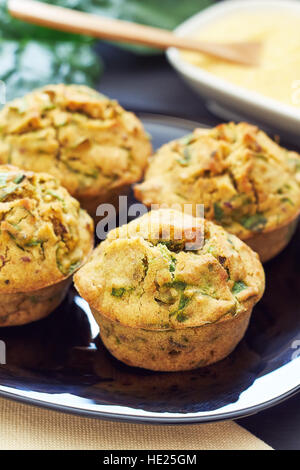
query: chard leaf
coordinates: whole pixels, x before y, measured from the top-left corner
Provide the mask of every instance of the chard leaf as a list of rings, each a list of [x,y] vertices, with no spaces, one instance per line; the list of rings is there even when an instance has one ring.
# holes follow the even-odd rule
[[[184,281],[177,280],[173,280],[175,281],[165,284],[166,287],[176,288],[175,289],[183,292],[187,285]]]
[[[185,308],[188,304],[192,298],[185,296],[184,291],[187,285],[185,282],[176,280],[171,283],[166,284],[168,287],[172,287],[179,291],[180,291],[180,297],[178,306],[177,310],[174,311],[169,314],[170,318],[171,317],[175,315],[178,322],[184,322],[188,318],[186,314],[183,312]]]
[[[184,312],[180,311],[177,316],[177,318],[176,316],[177,321],[181,323],[187,320],[188,318],[186,314]]]
[[[46,193],[47,194],[48,194],[62,202],[64,202],[64,201],[58,194],[51,190],[47,190]]]
[[[176,262],[177,262],[176,258],[172,257],[171,258],[169,265],[169,271],[172,273],[174,273],[176,269]]]
[[[102,71],[101,57],[93,51],[95,41],[85,36],[67,33],[40,26],[33,25],[10,16],[7,10],[7,0],[0,0],[0,80],[6,81],[7,101],[24,95],[33,89],[51,83],[78,83],[95,86]],[[64,7],[139,23],[172,29],[190,16],[215,2],[212,0],[187,0],[178,3],[173,0],[131,0],[44,0],[44,2]],[[158,51],[142,46],[117,43],[122,47],[141,53],[153,53]]]
[[[6,85],[6,100],[9,101],[17,97],[21,97],[35,88],[41,87],[50,83],[54,84],[61,83],[83,83],[89,86],[94,86],[101,72],[101,62],[88,43],[76,41],[58,41],[53,39],[52,41],[25,39],[21,41],[13,38],[9,38],[9,42],[10,48],[7,47],[7,38],[0,35],[0,62],[15,64],[11,70],[4,75],[0,69],[0,79],[4,81]]]
[[[191,159],[191,153],[188,147],[185,147],[183,151],[183,157],[178,159],[177,160],[179,164],[183,166],[187,166],[189,163]]]
[[[214,203],[214,215],[215,219],[217,222],[221,222],[223,218],[224,214],[224,212],[219,203]]]
[[[12,186],[2,188],[0,192],[0,202],[3,202],[6,198],[6,197],[15,192],[16,188],[16,186],[14,185],[10,185]]]
[[[258,232],[263,230],[267,222],[267,218],[262,214],[258,213],[251,216],[245,217],[242,218],[241,223],[245,228],[249,230]]]
[[[32,240],[28,242],[25,245],[26,247],[30,247],[39,246],[43,244],[45,242],[42,240]]]
[[[13,180],[15,184],[19,184],[25,179],[25,175],[23,174],[18,175],[14,180]]]
[[[293,206],[294,206],[294,205],[293,201],[289,198],[287,197],[283,197],[282,199],[281,197],[281,200],[283,203],[287,203]]]
[[[232,293],[235,295],[237,294],[248,287],[247,286],[243,281],[236,281],[232,289]]]
[[[183,294],[182,293],[180,300],[178,308],[178,310],[183,310],[189,302],[190,300],[190,298],[189,298]]]
[[[79,261],[81,260],[77,261],[71,264],[69,270],[69,274],[72,274],[75,270],[79,268],[81,264],[81,261]]]
[[[111,295],[115,297],[121,298],[124,294],[126,291],[126,289],[124,288],[112,288]]]

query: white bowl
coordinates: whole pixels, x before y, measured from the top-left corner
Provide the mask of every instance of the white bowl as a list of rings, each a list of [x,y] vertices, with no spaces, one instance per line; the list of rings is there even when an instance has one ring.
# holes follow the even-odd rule
[[[167,50],[168,60],[190,86],[200,95],[208,100],[208,107],[216,114],[224,118],[237,120],[245,118],[257,124],[267,125],[274,129],[287,133],[292,140],[299,143],[300,117],[300,109],[285,104],[257,93],[235,85],[183,60],[177,48],[171,48]],[[188,36],[195,32],[200,31],[202,27],[214,22],[220,18],[235,13],[248,11],[250,12],[269,9],[273,11],[290,11],[300,16],[300,2],[296,0],[228,0],[208,8],[192,17],[183,23],[175,30],[175,34],[181,36]]]

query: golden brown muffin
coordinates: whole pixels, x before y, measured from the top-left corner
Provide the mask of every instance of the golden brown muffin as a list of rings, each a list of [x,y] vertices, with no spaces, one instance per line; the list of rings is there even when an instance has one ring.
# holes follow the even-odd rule
[[[25,324],[39,319],[47,315],[57,307],[63,299],[69,285],[72,280],[72,275],[83,263],[92,250],[93,246],[93,221],[84,210],[80,209],[79,202],[70,196],[65,188],[61,187],[53,177],[47,174],[28,172],[8,165],[0,167],[0,327]]]
[[[116,102],[85,86],[60,84],[47,86],[7,104],[0,113],[0,163],[12,164],[24,169],[52,174],[81,204],[94,218],[98,204],[105,202],[116,204],[119,194],[126,193],[131,184],[138,181],[141,177],[151,150],[151,145],[140,121],[134,114],[126,111]]]
[[[151,212],[109,233],[107,239],[96,249],[88,262],[75,276],[75,286],[84,299],[89,303],[100,328],[100,333],[104,344],[115,357],[127,364],[154,370],[168,371],[187,370],[214,363],[224,358],[233,350],[244,335],[254,306],[262,296],[264,289],[264,272],[257,254],[236,237],[227,233],[223,228],[203,219],[197,219],[177,211],[165,209]],[[195,242],[202,239],[202,243],[195,246]]]
[[[220,125],[210,130],[196,129],[191,135],[164,145],[154,156],[146,173],[144,183],[135,186],[135,196],[147,205],[165,203],[169,206],[176,205],[192,204],[195,216],[195,204],[204,204],[206,218],[224,226],[228,231],[246,241],[260,256],[262,261],[266,261],[274,256],[284,248],[290,239],[296,226],[300,208],[300,157],[297,153],[286,150],[270,139],[265,133],[254,126],[245,123]]]

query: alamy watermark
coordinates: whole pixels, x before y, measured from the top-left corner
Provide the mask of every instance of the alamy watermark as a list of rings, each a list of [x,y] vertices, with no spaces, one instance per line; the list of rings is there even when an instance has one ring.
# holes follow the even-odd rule
[[[105,239],[108,233],[118,225],[123,227],[122,236],[127,235],[128,237],[137,236],[136,227],[128,226],[128,221],[144,215],[150,210],[147,225],[143,226],[143,233],[142,235],[145,239],[158,240],[184,241],[186,250],[193,251],[199,250],[203,246],[204,240],[204,204],[174,204],[170,205],[164,204],[152,204],[149,210],[143,203],[136,203],[128,205],[128,196],[119,196],[119,210],[118,215],[115,206],[111,204],[102,204],[97,208],[96,215],[101,218],[96,227],[96,232],[97,238],[101,241]],[[177,212],[159,212],[159,209],[172,209]],[[110,237],[118,238],[121,233],[113,232]],[[190,217],[196,214],[196,218]]]
[[[291,349],[295,350],[294,351],[291,356],[292,360],[297,359],[299,356],[300,358],[300,339],[295,339],[291,345]]]
[[[1,79],[0,81],[0,105],[2,105],[6,104],[6,86],[5,81],[4,83]]]
[[[0,340],[0,365],[2,365],[6,364],[6,345],[4,341],[2,340]]]

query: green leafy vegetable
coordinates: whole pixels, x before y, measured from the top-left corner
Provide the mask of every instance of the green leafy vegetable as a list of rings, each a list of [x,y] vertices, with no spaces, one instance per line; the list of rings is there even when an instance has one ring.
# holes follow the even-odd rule
[[[287,203],[293,206],[294,206],[294,205],[293,201],[289,198],[287,197],[283,197],[282,199],[281,197],[281,200],[283,203]]]
[[[177,310],[174,311],[170,313],[170,317],[176,315],[176,318],[178,322],[184,322],[188,318],[184,312],[183,311],[191,299],[184,294],[184,291],[187,286],[187,284],[183,281],[176,280],[174,281],[166,284],[167,287],[171,287],[174,288],[180,292],[180,297],[178,306]]]
[[[176,269],[176,262],[177,262],[176,258],[172,257],[171,258],[169,265],[169,271],[172,273],[174,273]]]
[[[66,33],[30,24],[11,17],[7,11],[6,0],[0,0],[0,80],[5,81],[7,93],[6,100],[22,96],[33,89],[51,83],[79,83],[94,86],[98,80],[102,70],[102,60],[93,48],[95,41],[84,36]],[[170,29],[174,28],[185,19],[213,3],[213,0],[187,0],[180,2],[169,0],[111,0],[43,0],[47,3],[92,13]],[[136,46],[121,44],[122,47],[129,48],[137,52],[154,52],[150,49],[142,46]]]
[[[7,231],[7,232],[9,236],[14,242],[15,244],[20,250],[25,251],[23,247],[18,243],[17,239],[11,232]]]
[[[4,201],[6,198],[6,197],[15,192],[16,188],[16,186],[14,185],[7,187],[1,189],[0,196],[0,202]]]
[[[180,300],[178,308],[178,310],[183,310],[189,302],[190,300],[190,298],[189,298],[183,294],[182,293]]]
[[[98,14],[124,19],[130,21],[171,29],[175,28],[178,24],[190,16],[213,3],[213,0],[187,0],[174,2],[174,0],[143,0],[125,0],[121,1],[111,0],[56,0],[56,2],[62,6],[68,6]],[[50,3],[54,3],[53,0],[46,0]]]
[[[183,291],[182,290],[180,297],[178,308],[178,309],[170,314],[170,316],[176,315],[176,317],[177,321],[182,322],[184,322],[188,318],[186,314],[183,311],[191,299],[185,295]]]
[[[15,184],[19,184],[25,179],[25,175],[23,174],[18,175],[14,180],[13,180]]]
[[[82,262],[80,260],[78,261],[77,261],[71,264],[69,270],[69,274],[71,274],[80,267],[80,266]]]
[[[169,287],[174,288],[180,291],[182,291],[186,288],[187,284],[184,281],[174,280],[175,281],[165,284],[166,287]]]
[[[61,273],[65,275],[65,276],[70,275],[81,265],[81,261],[79,260],[70,264],[70,266],[66,267],[61,263],[60,256],[60,252],[59,254],[60,248],[58,247],[56,251],[56,261],[58,269],[62,272]],[[35,242],[35,240],[31,246],[35,246],[35,243],[39,244],[43,250],[43,245],[44,241],[40,241],[38,240]]]
[[[215,219],[217,222],[221,222],[224,215],[224,212],[219,203],[214,203],[214,215]]]
[[[214,3],[214,0],[186,0],[182,1],[166,0],[129,0],[45,0],[49,3],[54,3],[65,7],[74,8],[79,10],[101,15],[153,26],[169,29],[173,29],[180,23],[189,17]],[[153,53],[153,49],[144,46],[127,44],[122,43],[121,46],[139,53]]]
[[[112,288],[111,294],[112,296],[121,298],[124,294],[126,291],[126,289],[124,288]]]
[[[169,242],[164,242],[162,243],[158,243],[157,245],[165,259],[168,261],[169,265],[169,271],[172,273],[174,273],[176,269],[176,264],[177,260],[176,259],[169,250],[167,246],[167,243]]]
[[[7,11],[6,0],[0,0],[0,79],[6,83],[6,101],[11,100],[16,97],[22,96],[33,89],[51,83],[81,83],[92,86],[96,83],[101,71],[101,60],[92,49],[93,40],[82,36],[59,32],[54,30],[29,24],[11,17]],[[58,4],[62,2],[56,0],[48,3]],[[67,2],[71,7],[71,2]]]
[[[247,286],[243,281],[236,281],[232,289],[232,293],[235,295],[237,294],[248,287]]]
[[[290,184],[284,184],[283,186],[277,189],[277,193],[280,194],[285,194],[287,190],[290,190],[291,188]]]
[[[178,322],[182,323],[183,322],[187,320],[188,318],[186,314],[183,313],[185,312],[180,311],[177,316],[176,318]]]
[[[129,293],[133,291],[134,289],[134,287],[132,287],[126,288],[123,287],[119,288],[112,288],[111,294],[112,296],[121,298],[126,292]]]
[[[88,43],[65,41],[51,41],[38,40],[40,41],[26,39],[22,40],[9,40],[10,49],[7,48],[6,38],[0,38],[0,65],[4,62],[11,64],[10,70],[5,74],[0,70],[0,79],[4,81],[6,85],[6,100],[9,101],[16,97],[20,97],[36,88],[49,84],[66,83],[85,84],[89,86],[94,86],[101,70],[100,60],[95,54]]]
[[[181,165],[186,166],[188,165],[191,159],[191,153],[188,147],[185,147],[183,153],[183,157],[177,160]]]
[[[25,245],[26,247],[30,247],[39,246],[43,244],[45,242],[42,240],[32,240],[28,242]]]
[[[259,213],[258,213],[251,216],[245,217],[242,218],[241,223],[245,228],[252,231],[256,231],[258,232],[263,230],[267,222],[266,218],[263,214]]]
[[[47,194],[48,194],[62,202],[64,202],[64,201],[58,194],[51,190],[47,190],[46,193]]]

